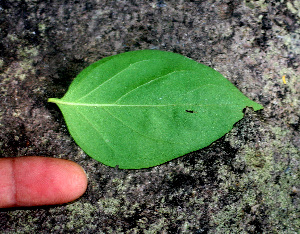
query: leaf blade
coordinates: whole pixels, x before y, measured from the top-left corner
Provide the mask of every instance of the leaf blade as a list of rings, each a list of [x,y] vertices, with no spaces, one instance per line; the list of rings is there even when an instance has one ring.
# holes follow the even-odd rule
[[[243,117],[243,110],[246,106],[253,107],[254,111],[262,108],[262,106],[252,101],[245,96],[223,76],[213,69],[180,55],[168,52],[147,50],[130,52],[106,58],[97,62],[86,69],[76,77],[65,96],[61,99],[52,98],[48,100],[57,104],[60,108],[63,114],[70,132],[77,144],[89,155],[95,159],[109,166],[119,165],[119,168],[136,169],[155,166],[185,154],[207,146],[231,130],[233,124]],[[121,64],[118,68],[117,64]]]

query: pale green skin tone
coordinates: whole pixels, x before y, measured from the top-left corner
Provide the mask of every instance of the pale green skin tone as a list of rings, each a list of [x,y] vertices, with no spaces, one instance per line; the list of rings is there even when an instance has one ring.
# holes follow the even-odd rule
[[[68,91],[62,99],[50,98],[49,102],[55,102],[62,111],[69,130],[76,142],[88,155],[105,164],[113,167],[118,166],[123,169],[135,169],[152,167],[207,146],[231,130],[234,123],[243,118],[243,109],[250,106],[255,110],[262,109],[262,106],[250,100],[218,72],[181,55],[168,52],[153,50],[144,50],[125,53],[103,59],[91,65],[80,73],[71,84]]]

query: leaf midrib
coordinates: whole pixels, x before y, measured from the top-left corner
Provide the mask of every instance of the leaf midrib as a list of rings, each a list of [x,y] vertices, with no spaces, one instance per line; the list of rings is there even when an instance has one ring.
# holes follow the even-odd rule
[[[102,104],[86,103],[66,102],[56,98],[49,98],[48,101],[51,102],[58,104],[60,104],[72,106],[76,106],[93,107],[168,107],[173,106],[171,107],[190,106],[198,107],[211,106],[221,106],[225,105],[234,106],[238,106],[238,104],[234,104],[228,103],[229,104],[224,103],[216,104],[164,104],[150,105],[124,104],[113,104],[115,103],[109,104]]]
[[[129,105],[123,104],[125,105],[115,104],[103,104],[85,103],[67,102],[57,100],[53,100],[49,99],[49,102],[53,102],[57,104],[61,104],[71,106],[80,106],[97,107],[156,107],[173,106],[186,106],[186,104],[180,104],[182,105],[174,104],[156,105]],[[190,104],[192,106],[196,106],[194,105]],[[199,105],[198,105],[197,106],[201,106]]]

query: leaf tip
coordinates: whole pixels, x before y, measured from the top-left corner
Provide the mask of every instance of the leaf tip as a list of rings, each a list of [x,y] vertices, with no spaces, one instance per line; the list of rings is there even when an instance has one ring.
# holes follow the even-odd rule
[[[254,112],[255,111],[256,111],[260,110],[264,108],[261,104],[255,103],[255,105],[253,105]]]

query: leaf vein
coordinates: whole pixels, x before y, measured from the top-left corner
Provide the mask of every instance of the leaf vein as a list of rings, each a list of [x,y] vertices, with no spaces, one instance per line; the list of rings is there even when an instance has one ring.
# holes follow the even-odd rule
[[[123,98],[125,97],[129,94],[133,92],[141,87],[145,86],[157,80],[167,76],[173,73],[179,72],[182,71],[188,71],[186,70],[180,70],[176,71],[173,71],[161,76],[157,77],[156,78],[149,81],[136,87],[128,92],[124,94],[114,102],[115,104]]]
[[[113,147],[109,144],[105,140],[102,133],[100,132],[96,126],[94,126],[94,125],[82,112],[78,111],[75,109],[74,108],[75,112],[76,112],[80,114],[86,121],[86,123],[87,121],[89,125],[96,130],[102,139],[105,144],[114,152],[116,153]]]
[[[106,83],[110,81],[120,74],[128,69],[135,64],[140,63],[146,61],[151,61],[149,60],[142,60],[140,61],[139,61],[129,64],[130,65],[126,67],[108,79],[104,81],[104,82],[100,84],[95,88],[87,93],[87,94],[76,100],[77,101],[79,101],[84,98],[90,95],[96,91]]]
[[[128,125],[123,121],[119,118],[114,115],[109,111],[105,108],[102,108],[114,118],[120,122],[126,127],[130,129],[136,133],[144,137],[155,141],[168,143],[169,144],[178,144],[177,142],[175,143],[176,142],[171,142],[160,139],[150,137],[141,133]]]

